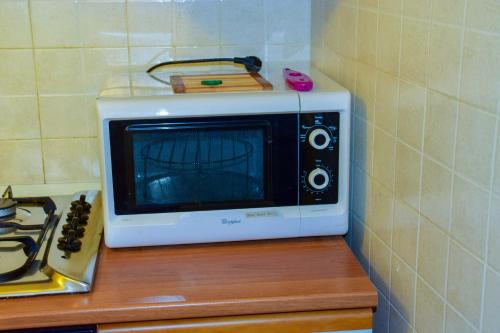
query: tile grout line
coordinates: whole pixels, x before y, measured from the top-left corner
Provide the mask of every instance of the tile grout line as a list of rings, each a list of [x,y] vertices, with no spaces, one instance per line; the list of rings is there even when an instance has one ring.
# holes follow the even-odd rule
[[[456,90],[456,96],[453,98],[457,100],[456,107],[455,132],[454,134],[452,163],[451,168],[451,191],[450,206],[449,210],[447,240],[448,244],[447,249],[444,293],[445,297],[445,310],[444,315],[445,321],[445,325],[444,329],[446,330],[447,324],[447,319],[448,307],[454,308],[448,299],[449,295],[448,285],[450,265],[450,260],[452,241],[452,228],[453,222],[454,198],[456,174],[457,150],[458,145],[457,144],[459,128],[459,120],[461,116],[460,107],[460,84],[462,77],[463,53],[464,37],[465,33],[462,25],[462,32],[460,44],[461,49],[460,50],[459,69],[458,82]],[[466,4],[467,0],[465,0],[464,11],[464,17],[466,12]],[[434,20],[431,21],[434,25]],[[458,313],[460,312],[456,311],[454,312]]]
[[[359,15],[358,4],[357,2],[354,8],[356,12],[355,17],[355,23],[354,30],[355,28],[354,35],[355,33],[354,42],[355,42],[354,47],[354,55],[356,59],[358,56],[358,49],[357,45],[358,35]],[[350,122],[354,123],[354,116],[356,109],[354,104],[351,97],[351,109]],[[354,91],[357,91],[357,84],[358,86],[357,77],[358,67],[356,64],[354,75]],[[350,192],[350,198],[352,199],[354,183],[354,180],[351,185]],[[353,137],[354,132],[352,132],[351,137],[351,145],[354,149],[354,141]],[[369,240],[369,257],[368,262],[370,262],[370,250],[371,243]],[[352,125],[351,123],[351,127],[350,131],[352,131]],[[350,242],[352,245],[352,236]],[[351,164],[349,168],[351,170]],[[349,177],[351,179],[351,173]],[[353,149],[351,149],[352,154]],[[368,266],[370,267],[370,263]],[[349,201],[352,202],[352,200]],[[371,235],[370,238],[371,240]],[[351,234],[352,235],[352,231]]]
[[[36,99],[37,111],[39,126],[39,136],[40,148],[43,183],[47,185],[46,172],[45,159],[45,155],[43,147],[42,119],[41,115],[40,100],[40,96],[38,74],[38,68],[36,58],[37,60],[35,49],[35,40],[34,31],[32,17],[32,0],[27,1],[29,20],[31,37],[31,41],[32,59],[33,63],[36,94]]]
[[[453,169],[453,163],[451,167],[447,165],[443,162],[424,152],[420,149],[413,146],[409,144],[400,138],[399,138],[392,133],[381,127],[360,116],[354,116],[368,125],[374,126],[373,128],[382,132],[388,136],[395,139],[397,144],[398,143],[415,152],[424,154],[424,157],[430,160],[452,174],[454,170],[454,172],[457,176],[467,181],[476,187],[486,192],[490,190],[482,185],[476,181],[470,178],[466,175],[460,172]],[[497,118],[493,117],[496,122]],[[456,148],[452,147],[453,151]],[[454,157],[452,157],[453,162],[454,161]],[[456,126],[459,124],[457,122]],[[488,115],[491,116],[491,114]]]
[[[483,277],[481,295],[481,299],[480,328],[480,332],[482,332],[484,327],[484,316],[486,289],[487,276],[489,265],[488,261],[489,257],[490,233],[491,222],[492,216],[493,200],[494,196],[493,192],[494,184],[495,170],[494,166],[496,162],[498,146],[498,138],[499,132],[500,120],[496,121],[495,129],[493,150],[492,169],[490,175],[490,187],[488,208],[487,227],[486,225],[485,240],[486,243],[485,248],[484,258]]]
[[[469,324],[471,323],[447,301],[447,287],[448,277],[450,248],[452,243],[461,249],[470,252],[467,248],[451,236],[451,225],[453,207],[450,204],[450,211],[448,221],[448,229],[445,233],[447,238],[446,270],[444,298],[443,306],[445,311],[447,305]],[[454,184],[455,176],[465,179],[473,185],[483,190],[484,186],[478,184],[456,170],[455,166],[458,132],[459,110],[457,106],[456,111],[455,127],[453,146],[453,155],[451,168],[445,165],[444,168],[451,171],[452,180],[453,184],[450,195],[453,196]],[[403,141],[402,143],[413,150],[417,150],[421,155],[422,159],[428,156],[430,160],[441,166],[443,166],[443,163],[429,156],[424,153],[424,142],[419,150]],[[498,124],[499,120],[498,111],[497,114],[493,115],[489,112],[487,112],[480,107],[474,106],[478,111],[494,117],[497,124],[496,131],[495,133],[498,133]],[[459,96],[451,96],[454,102],[462,104],[471,104],[461,100]],[[422,189],[422,184],[423,162],[421,162],[421,172],[420,193],[419,197],[421,197]],[[368,120],[355,114],[355,118],[361,120],[367,124],[372,123]],[[430,91],[434,91],[432,88],[424,87],[427,99]],[[366,169],[360,168],[366,176],[371,177],[370,173]],[[427,111],[427,104],[426,107],[424,117],[424,129],[425,127],[425,122]],[[446,324],[446,310],[443,317],[444,324]],[[463,58],[463,38],[462,41],[462,49],[461,58]],[[420,215],[421,203],[421,199],[419,202],[419,213]],[[437,91],[440,95],[449,96],[441,92]],[[460,62],[460,71],[462,68],[462,59]],[[373,123],[373,125],[375,129],[380,128]],[[373,233],[374,237],[378,237],[376,233]],[[490,189],[490,202],[492,193]],[[460,86],[456,87],[459,91]],[[357,62],[361,62],[355,59],[353,59]],[[417,262],[417,271],[418,269],[418,260]],[[392,137],[393,133],[389,133]],[[423,140],[425,140],[425,136],[423,136]],[[401,142],[396,138],[397,142]],[[484,292],[484,285],[483,287],[483,294]],[[386,132],[383,128],[382,131]],[[499,134],[495,134],[496,137]],[[417,255],[417,261],[418,259],[418,253]],[[470,326],[474,327],[476,326],[472,325]],[[418,237],[420,236],[418,232]],[[487,260],[485,266],[487,265]],[[481,263],[482,259],[480,259]],[[420,222],[419,227],[420,229]]]
[[[129,17],[129,1],[125,0],[124,7],[124,14],[125,26],[127,46],[127,57],[128,57],[127,61],[129,69],[132,67],[132,60],[131,51],[130,38]],[[132,76],[129,70],[128,74],[128,78],[130,86],[129,88],[129,92],[132,96],[133,83],[132,78]]]
[[[424,161],[425,155],[424,151],[425,143],[425,133],[427,120],[428,106],[428,98],[429,92],[427,88],[428,87],[427,66],[429,59],[431,40],[430,42],[431,33],[431,29],[428,29],[427,34],[425,56],[426,56],[425,67],[424,109],[423,120],[422,118],[421,141],[420,145],[421,157],[420,172],[419,193],[418,216],[418,221],[416,243],[416,258],[415,269],[416,275],[414,291],[415,291],[414,304],[414,321],[413,323],[415,332],[417,332],[416,326],[417,320],[416,316],[417,314],[417,287],[420,276],[419,274],[420,242],[420,238],[422,219],[423,215],[422,210],[423,176],[424,170]],[[432,11],[433,13],[433,1],[431,1],[429,18],[430,26],[432,26],[433,18]],[[444,312],[443,313],[443,331],[445,323]],[[404,15],[404,7],[402,13]],[[403,22],[405,19],[403,16]]]
[[[390,332],[390,322],[391,312],[393,311],[392,302],[392,264],[393,252],[390,246],[389,251],[390,255],[389,260],[389,281],[387,281],[388,289],[388,295],[386,296],[386,300],[388,304],[389,309],[388,310],[386,326]],[[378,61],[379,63],[378,55],[380,44],[379,35],[380,37],[380,17],[381,13],[380,6],[380,0],[377,0],[376,15],[377,15],[376,32],[376,38],[374,66],[375,71],[378,71]],[[376,111],[377,89],[378,75],[376,72],[375,81],[374,94],[373,102],[371,107],[373,108],[372,131],[372,145],[371,149],[373,150],[375,141]],[[371,169],[368,175],[368,179],[372,179],[374,164],[374,152],[371,155],[370,167]],[[370,230],[371,232],[371,237],[378,237],[375,232]],[[391,247],[392,245],[392,240],[393,234],[391,229]],[[370,247],[370,253],[372,240],[371,238]],[[384,244],[386,243],[381,240],[380,238],[381,243]],[[368,117],[366,123],[369,124]],[[394,216],[394,210],[392,215],[392,219]],[[370,260],[370,268],[372,266]],[[395,183],[395,176],[394,181]],[[359,8],[359,2],[358,5]]]

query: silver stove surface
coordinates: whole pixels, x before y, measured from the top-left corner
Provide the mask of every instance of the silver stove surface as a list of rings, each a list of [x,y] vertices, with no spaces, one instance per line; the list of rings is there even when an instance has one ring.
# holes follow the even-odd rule
[[[57,219],[49,225],[34,261],[28,270],[19,278],[5,282],[0,282],[0,298],[54,294],[87,292],[91,290],[99,247],[102,234],[102,216],[100,192],[96,191],[77,192],[74,196],[62,196],[50,197],[56,205],[56,213]],[[88,223],[85,227],[85,234],[80,240],[82,245],[80,251],[72,253],[58,249],[58,238],[62,237],[63,226],[66,222],[67,213],[70,212],[71,201],[79,199],[81,194],[86,195],[86,200],[91,206]],[[19,267],[26,261],[27,257],[24,251],[24,247],[20,242],[2,241],[0,245],[0,273],[10,271]],[[15,217],[10,218],[8,222],[14,222],[24,225],[36,225],[43,224],[47,216],[42,207],[18,204]],[[37,242],[41,230],[18,230],[7,228],[0,228],[0,240],[12,237],[28,236]]]

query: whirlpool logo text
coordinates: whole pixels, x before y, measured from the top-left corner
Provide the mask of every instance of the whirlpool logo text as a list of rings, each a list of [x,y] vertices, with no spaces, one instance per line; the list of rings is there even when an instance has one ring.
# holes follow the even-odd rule
[[[225,218],[221,220],[222,224],[230,225],[237,224],[241,223],[243,221],[240,219],[227,219]]]

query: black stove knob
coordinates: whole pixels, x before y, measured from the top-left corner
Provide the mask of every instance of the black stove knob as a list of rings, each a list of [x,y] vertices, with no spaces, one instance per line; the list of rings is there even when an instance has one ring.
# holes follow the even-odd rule
[[[71,201],[71,210],[75,210],[78,206],[82,206],[84,212],[89,213],[90,211],[91,206],[90,203],[86,202],[86,196],[85,194],[81,194],[79,200]]]
[[[67,222],[71,222],[71,220],[75,217],[79,218],[80,219],[88,220],[88,214],[86,214],[82,212],[78,212],[76,210],[68,212],[66,220]]]
[[[59,245],[63,245],[63,246],[67,244],[67,237],[61,237],[59,238],[58,239],[58,248],[59,246]]]
[[[80,240],[74,239],[76,240],[74,240],[70,242],[66,245],[66,251],[74,253],[74,252],[78,252],[81,250],[81,246],[82,244]]]
[[[66,236],[70,233],[68,232],[72,230],[75,232],[75,236],[78,238],[82,238],[84,236],[85,228],[79,225],[69,224],[64,224],[63,227],[62,234]]]
[[[78,217],[77,216],[73,217],[70,223],[71,224],[77,226],[86,226],[88,222],[88,216],[84,216],[86,215]]]
[[[77,239],[77,233],[75,230],[71,229],[67,231],[67,235],[58,239],[58,243],[57,248],[62,251],[72,253],[77,252],[81,250],[82,243],[81,241]]]

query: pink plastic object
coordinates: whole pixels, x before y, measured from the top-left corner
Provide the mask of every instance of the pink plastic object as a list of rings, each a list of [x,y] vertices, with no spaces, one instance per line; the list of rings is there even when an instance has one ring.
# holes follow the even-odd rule
[[[297,71],[295,71],[289,68],[283,68],[283,75],[288,87],[294,90],[303,92],[313,90],[313,82],[311,78],[305,74]]]

